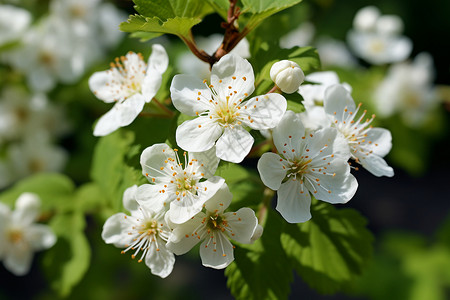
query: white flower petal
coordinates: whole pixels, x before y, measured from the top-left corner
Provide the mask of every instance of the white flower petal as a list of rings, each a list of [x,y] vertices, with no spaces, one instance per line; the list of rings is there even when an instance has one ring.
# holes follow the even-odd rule
[[[372,150],[374,154],[383,157],[388,154],[392,147],[392,138],[391,133],[389,130],[382,128],[371,128],[367,133],[367,140],[373,142],[369,145],[371,145],[370,150]]]
[[[226,127],[221,137],[217,140],[216,147],[216,153],[219,158],[223,160],[235,163],[240,163],[250,151],[253,144],[254,140],[250,133],[248,132],[240,126],[235,126],[234,128]]]
[[[152,69],[157,71],[159,74],[163,74],[167,69],[169,63],[169,59],[166,51],[162,45],[158,44],[154,44],[153,46],[152,44],[152,52],[149,58],[148,65],[148,69]]]
[[[344,120],[346,116],[346,112],[344,116],[344,110],[346,109],[349,111],[354,112],[356,108],[354,101],[349,92],[344,86],[340,85],[334,85],[329,87],[325,90],[324,107],[327,114],[334,117],[340,122]]]
[[[286,111],[287,106],[287,102],[285,98],[281,95],[276,93],[270,93],[270,94],[254,97],[249,100],[242,105],[249,107],[241,112],[242,119],[245,124],[253,129],[259,130],[273,128],[277,126]]]
[[[125,248],[125,246],[131,242],[131,239],[127,229],[131,226],[127,219],[127,218],[131,218],[123,213],[118,213],[108,218],[105,223],[103,227],[102,233],[101,235],[103,240],[108,244],[112,244],[119,248]]]
[[[326,165],[327,169],[316,167],[314,173],[312,170],[307,176],[310,180],[305,180],[305,185],[310,192],[314,195],[316,199],[328,202],[333,204],[338,203],[346,203],[353,197],[357,190],[358,184],[354,176],[350,172],[350,168],[346,160],[335,159],[330,162],[330,165]]]
[[[213,65],[211,72],[211,83],[217,92],[220,99],[225,99],[229,96],[232,103],[234,103],[239,99],[243,99],[254,92],[254,75],[252,66],[248,61],[235,54],[227,54],[221,58],[218,62]],[[230,97],[230,91],[234,93]]]
[[[151,273],[155,275],[162,277],[160,278],[165,278],[172,272],[175,261],[174,254],[167,249],[163,240],[158,237],[157,239],[159,248],[155,249],[155,244],[156,243],[152,242],[147,254],[145,258],[145,262],[147,266],[151,269]]]
[[[144,79],[142,83],[142,94],[144,97],[146,103],[149,103],[157,93],[160,87],[161,87],[162,79],[162,75],[152,69],[149,69],[147,75]]]
[[[204,266],[213,268],[217,269],[221,269],[225,268],[234,260],[234,256],[232,244],[222,232],[216,231],[210,236],[208,235],[205,240],[200,247],[200,255],[202,262]],[[214,240],[216,244],[212,244]]]
[[[199,79],[188,75],[178,74],[173,77],[170,89],[172,102],[176,109],[182,113],[190,116],[194,116],[210,109],[209,101],[212,97],[210,89]]]
[[[300,142],[305,134],[305,130],[303,124],[298,116],[294,112],[290,111],[286,111],[285,115],[283,117],[277,127],[274,128],[273,133],[273,137],[274,143],[279,153],[281,153],[287,158],[293,158],[293,153],[300,153]],[[284,154],[283,150],[286,146],[288,150]],[[294,152],[291,150],[294,149]]]
[[[136,192],[136,200],[138,204],[145,207],[150,208],[154,211],[157,211],[163,208],[169,206],[165,206],[174,199],[170,199],[170,194],[161,192],[162,186],[158,185],[144,184],[139,186]]]
[[[118,99],[116,91],[118,90],[111,85],[114,77],[113,75],[116,70],[109,70],[105,71],[96,72],[90,76],[88,83],[90,90],[94,93],[97,98],[107,103],[111,103]]]
[[[183,149],[189,151],[195,152],[199,152],[206,151],[213,147],[216,141],[220,136],[224,130],[217,123],[212,121],[207,117],[202,116],[195,119],[186,121],[179,126],[176,131],[176,140],[178,145]]]
[[[255,231],[258,224],[258,220],[256,216],[254,211],[246,207],[239,209],[236,213],[230,212],[224,214],[232,234],[229,234],[229,238],[230,238],[240,243],[249,244],[252,242],[252,236]]]
[[[168,249],[177,255],[181,255],[186,253],[194,247],[201,240],[202,236],[195,235],[196,229],[199,234],[207,233],[204,231],[200,232],[199,226],[202,225],[203,218],[205,217],[205,213],[199,213],[197,216],[187,222],[180,225],[175,228],[172,232],[166,245],[167,249]]]
[[[56,242],[56,236],[50,227],[46,225],[42,224],[33,224],[27,228],[25,232],[26,238],[32,249],[36,251],[47,249],[52,247]]]
[[[366,155],[362,155],[359,159],[359,163],[367,170],[374,175],[379,177],[383,176],[392,177],[394,174],[392,167],[388,166],[385,160],[379,156],[377,155],[372,154],[367,156]]]
[[[99,119],[94,129],[94,136],[103,136],[107,135],[121,127],[126,126],[133,122],[142,110],[145,104],[144,97],[140,94],[136,94],[131,97],[127,99],[122,102],[117,102],[110,111],[109,111]]]
[[[309,193],[305,187],[302,194],[301,191],[301,186],[299,181],[289,180],[287,182],[283,183],[277,193],[277,197],[278,195],[276,210],[279,211],[285,220],[290,223],[299,223],[308,221],[311,217],[310,208],[311,202],[311,198]]]
[[[283,159],[277,154],[273,153],[264,153],[259,160],[257,166],[261,179],[266,186],[273,190],[277,190],[280,188],[282,181],[286,176],[287,172],[284,167],[288,166],[287,162]]]
[[[140,157],[140,162],[142,169],[142,173],[150,182],[155,183],[164,183],[167,181],[167,177],[172,177],[172,171],[168,169],[170,168],[166,162],[172,160],[175,164],[176,159],[175,152],[168,145],[164,143],[156,144],[146,148],[142,153]]]
[[[210,212],[213,212],[218,211],[215,213],[219,214],[223,213],[224,210],[229,207],[230,204],[233,196],[223,178],[217,177],[218,179],[216,179],[217,183],[215,187],[216,192],[213,195],[213,196],[206,201],[205,206],[206,210]],[[217,185],[220,185],[219,189],[217,189]],[[219,179],[223,179],[221,180],[217,180]]]
[[[200,165],[199,170],[200,171],[204,173],[203,178],[207,179],[213,176],[214,176],[220,161],[216,154],[216,149],[214,145],[212,148],[206,151],[202,152],[189,152],[189,159],[196,159]]]
[[[15,275],[20,276],[24,275],[28,273],[30,269],[33,257],[33,253],[29,247],[22,245],[24,247],[15,247],[9,251],[7,255],[5,255],[3,262],[6,269],[7,269]]]
[[[22,193],[16,201],[15,210],[12,214],[12,219],[14,224],[21,224],[22,226],[26,226],[32,224],[37,218],[39,214],[40,206],[40,201],[39,197],[35,194],[31,193]]]
[[[139,204],[138,203],[136,200],[136,192],[138,188],[137,185],[133,185],[125,190],[123,196],[123,204],[124,208],[131,212],[133,211],[137,211],[138,209]]]

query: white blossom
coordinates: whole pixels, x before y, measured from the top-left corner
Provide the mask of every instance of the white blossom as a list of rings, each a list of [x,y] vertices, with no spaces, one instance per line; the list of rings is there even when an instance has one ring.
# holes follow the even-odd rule
[[[230,204],[232,196],[226,184],[223,185],[216,195],[205,203],[205,212],[200,212],[187,222],[174,228],[166,247],[178,255],[186,253],[198,243],[203,241],[200,247],[200,254],[203,266],[219,269],[227,267],[234,260],[233,247],[229,239],[246,244],[252,243],[252,237],[257,238],[261,231],[258,227],[258,221],[253,210],[249,208],[242,208],[235,212],[224,212]]]
[[[218,176],[214,176],[219,160],[215,155],[215,148],[203,153],[183,152],[184,161],[180,160],[177,149],[173,150],[166,144],[154,144],[143,151],[141,158],[142,173],[149,180],[151,184],[145,184],[139,187],[138,200],[147,203],[152,207],[163,207],[167,204],[170,204],[167,214],[171,222],[178,224],[185,222],[199,212],[200,212],[205,202],[213,196],[224,183],[224,179]]]
[[[24,9],[11,5],[0,5],[0,46],[7,44],[11,42],[17,41],[26,30],[29,26],[31,22],[31,13]]]
[[[276,208],[289,223],[297,223],[304,222],[310,219],[311,193],[316,199],[332,203],[345,203],[351,199],[355,193],[358,185],[356,180],[350,172],[350,168],[347,162],[350,155],[347,145],[340,137],[335,128],[324,128],[320,130],[309,132],[305,130],[300,118],[291,111],[287,111],[281,122],[273,131],[274,143],[278,153],[264,153],[258,162],[257,167],[263,183],[271,189],[277,191],[277,204]]]
[[[133,252],[132,257],[134,260],[138,256],[138,262],[145,261],[145,264],[151,269],[152,274],[165,278],[172,272],[175,259],[173,253],[166,248],[166,243],[170,235],[171,231],[164,219],[165,210],[149,207],[136,201],[136,197],[138,192],[138,187],[135,185],[125,190],[123,197],[123,206],[130,212],[130,216],[123,213],[118,213],[108,218],[103,226],[102,237],[105,242],[113,245],[119,248],[125,248],[121,253],[123,254],[129,251]]]
[[[245,100],[254,90],[254,76],[252,67],[248,61],[238,56],[231,54],[227,54],[221,58],[219,62],[213,65],[211,76],[211,84],[207,85],[206,81],[186,75],[176,75],[173,79],[171,86],[171,96],[174,106],[181,112],[190,116],[198,116],[192,120],[185,121],[177,128],[176,135],[177,144],[182,148],[188,151],[199,152],[206,151],[216,145],[216,154],[220,159],[237,163],[241,162],[249,152],[253,144],[254,139],[244,126],[257,130],[272,128],[276,126],[286,110],[287,102],[283,96],[273,93],[254,97],[246,101]]]
[[[50,248],[56,243],[56,237],[52,230],[47,225],[35,223],[39,216],[40,204],[40,200],[37,195],[30,193],[24,193],[19,196],[16,202],[14,211],[12,211],[4,204],[0,202],[0,260],[2,260],[5,267],[15,275],[20,276],[27,274],[30,269],[34,252]]]
[[[378,65],[383,64],[403,61],[410,55],[412,48],[412,43],[410,39],[400,34],[403,29],[403,23],[399,17],[391,15],[381,15],[377,7],[369,6],[358,11],[354,19],[354,29],[350,30],[347,37],[348,42],[355,54],[370,63]]]
[[[282,60],[273,64],[270,70],[270,76],[272,80],[283,92],[288,93],[293,93],[298,91],[299,87],[304,80],[305,76],[302,70],[298,64],[292,61],[286,60]]]
[[[409,126],[414,127],[420,126],[426,119],[432,109],[436,107],[438,98],[435,87],[433,85],[434,76],[433,61],[432,57],[427,53],[421,53],[411,62],[406,62],[392,65],[389,69],[386,78],[379,84],[374,93],[374,104],[378,114],[382,117],[388,117],[397,113],[401,115],[403,122]]]
[[[388,154],[392,146],[392,137],[389,130],[382,128],[374,128],[370,125],[376,115],[374,115],[369,119],[364,120],[366,109],[359,117],[358,114],[361,104],[357,106],[351,96],[349,91],[340,85],[335,85],[328,88],[325,92],[324,107],[326,112],[332,121],[334,126],[346,140],[348,144],[352,158],[375,176],[393,176],[394,172],[392,168],[388,166],[383,157]]]
[[[156,44],[152,46],[152,53],[149,59],[148,66],[144,61],[141,55],[131,52],[112,63],[110,70],[97,72],[92,75],[89,80],[89,86],[91,90],[97,98],[107,103],[115,103],[112,109],[100,118],[95,126],[94,133],[95,136],[102,136],[107,135],[121,127],[129,125],[139,114],[142,110],[145,104],[150,102],[160,88],[162,80],[162,75],[166,70],[168,66],[168,57],[166,51],[161,45]]]

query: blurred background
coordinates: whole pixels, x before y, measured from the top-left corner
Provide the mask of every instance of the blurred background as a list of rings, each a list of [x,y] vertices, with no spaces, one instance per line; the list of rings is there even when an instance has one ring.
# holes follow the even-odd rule
[[[362,169],[353,171],[359,182],[358,194],[345,207],[355,208],[368,219],[368,227],[375,236],[375,255],[365,274],[356,282],[336,295],[321,295],[313,290],[297,276],[292,284],[291,299],[450,299],[450,198],[448,193],[450,158],[450,56],[450,19],[446,16],[450,9],[450,2],[439,0],[420,1],[416,0],[377,1],[343,0],[307,0],[268,19],[258,30],[267,30],[267,39],[279,37],[279,32],[269,28],[276,24],[286,32],[279,41],[287,47],[312,45],[318,47],[324,70],[335,72],[341,81],[353,86],[352,95],[356,102],[362,102],[368,111],[377,115],[375,126],[388,128],[393,134],[393,149],[386,159],[396,172],[394,178],[376,177]],[[187,48],[175,38],[163,37],[143,43],[117,31],[118,24],[135,12],[131,1],[93,1],[85,6],[94,17],[87,23],[68,18],[48,22],[52,13],[63,14],[64,6],[41,0],[0,0],[0,64],[0,189],[6,190],[19,180],[37,172],[48,171],[65,172],[77,185],[89,181],[89,168],[97,138],[92,136],[92,124],[110,107],[96,99],[86,84],[92,72],[107,69],[111,60],[130,51],[141,52],[148,58],[151,43],[160,43],[165,46],[174,65],[173,74],[194,68],[186,62]],[[223,272],[202,267],[196,250],[178,259],[173,274],[164,280],[150,274],[145,266],[130,262],[130,256],[120,255],[120,249],[105,244],[100,238],[102,224],[97,218],[88,216],[86,232],[92,251],[91,265],[86,275],[67,298],[152,299],[231,299]],[[365,57],[349,42],[349,31],[355,31],[354,17],[360,9],[374,4],[382,15],[397,15],[404,24],[394,34],[410,39],[412,47],[404,59],[379,63]],[[29,275],[17,278],[0,265],[0,299],[55,299],[39,267],[42,253],[37,253]],[[376,100],[389,101],[390,93],[378,92],[386,78],[391,82],[400,78],[405,81],[398,89],[405,92],[411,84],[413,93],[386,113]],[[6,35],[16,29],[9,27],[4,4],[27,10],[29,17],[23,16],[24,29],[11,38]],[[219,15],[211,15],[193,29],[197,41],[221,31]],[[33,61],[32,54],[43,43],[50,56]],[[70,22],[71,32],[57,32],[59,22]],[[51,34],[65,36],[68,40],[51,41]],[[62,67],[46,69],[45,63],[57,63]],[[407,75],[416,72],[421,79],[418,83]],[[428,53],[424,64],[415,59],[424,53]],[[250,169],[257,163],[250,159],[247,164]],[[69,56],[70,66],[63,65]],[[397,98],[404,96],[397,91]],[[393,70],[399,63],[402,67]]]

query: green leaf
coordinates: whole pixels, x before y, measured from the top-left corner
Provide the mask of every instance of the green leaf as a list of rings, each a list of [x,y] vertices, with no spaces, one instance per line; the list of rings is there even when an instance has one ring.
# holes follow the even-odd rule
[[[183,18],[177,17],[173,18],[163,21],[157,17],[150,18],[138,15],[131,15],[127,22],[120,23],[120,30],[127,32],[140,32],[153,33],[150,35],[140,34],[140,38],[148,39],[156,37],[163,34],[171,34],[179,36],[180,38],[183,37],[188,38],[190,30],[193,26],[201,22],[201,18]]]
[[[73,205],[72,199],[74,190],[74,184],[67,176],[56,173],[41,173],[22,180],[9,189],[0,194],[0,201],[13,207],[16,200],[22,193],[27,192],[35,193],[40,197],[43,211],[48,210],[65,210]]]
[[[134,133],[126,130],[119,130],[111,134],[100,139],[94,151],[91,173],[92,179],[96,182],[109,203],[109,207],[116,211],[120,211],[122,206],[122,199],[123,193],[126,188],[139,183],[143,180],[140,170],[135,169],[127,165],[129,151],[133,149]]]
[[[81,280],[88,269],[90,264],[91,251],[88,241],[83,232],[86,224],[83,213],[79,212],[71,214],[60,214],[53,217],[50,224],[58,238],[56,245],[46,251],[42,262],[44,271],[49,279],[51,287],[58,293],[61,298],[69,295],[73,287]]]
[[[182,1],[176,0],[154,0],[150,1],[146,0],[134,0],[135,6],[136,11],[140,14],[147,17],[157,17],[162,20],[167,20],[172,18],[181,17],[191,18],[193,17],[197,18],[201,18],[208,14],[212,12],[210,5],[206,4],[205,0],[186,0]]]
[[[190,32],[191,28],[202,21],[204,16],[212,12],[211,6],[204,1],[200,0],[189,0],[185,1],[167,0],[146,1],[144,0],[135,0],[135,8],[140,15],[131,15],[127,22],[120,23],[120,30],[133,33],[133,37],[138,37],[142,40],[148,40],[164,34],[171,34],[176,35],[183,39],[191,40]]]
[[[293,279],[290,263],[283,250],[279,238],[280,233],[283,229],[285,223],[277,213],[270,210],[262,237],[252,245],[247,245],[237,246],[235,250],[235,261],[226,268],[225,274],[228,278],[227,285],[236,299],[254,300],[265,299],[287,299],[290,291],[290,283]]]
[[[207,0],[208,2],[215,11],[217,13],[225,20],[227,19],[227,14],[230,4],[229,0]]]
[[[249,19],[245,26],[251,31],[255,28],[265,19],[278,12],[293,6],[301,2],[301,0],[279,0],[275,1],[271,0],[242,0],[243,7],[242,11],[252,14]]]
[[[346,284],[350,283],[354,278],[362,273],[364,267],[372,254],[373,235],[366,228],[366,219],[353,209],[345,209],[337,210],[332,205],[321,203],[313,207],[311,220],[304,223],[287,225],[281,237],[283,247],[299,275],[313,288],[322,293],[333,293],[339,290]]]
[[[229,163],[223,163],[216,172],[216,175],[223,177],[233,195],[232,202],[229,209],[233,211],[237,210],[242,207],[249,207],[255,210],[262,201],[265,187],[262,183],[259,176],[256,172],[252,172],[241,166],[241,165]]]

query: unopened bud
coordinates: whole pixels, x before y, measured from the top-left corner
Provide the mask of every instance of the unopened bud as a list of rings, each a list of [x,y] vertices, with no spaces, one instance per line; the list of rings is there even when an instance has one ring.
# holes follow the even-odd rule
[[[293,93],[298,91],[299,87],[304,80],[305,76],[302,70],[297,63],[287,60],[283,60],[276,63],[274,63],[270,71],[270,76],[272,80],[283,92],[288,93]]]

